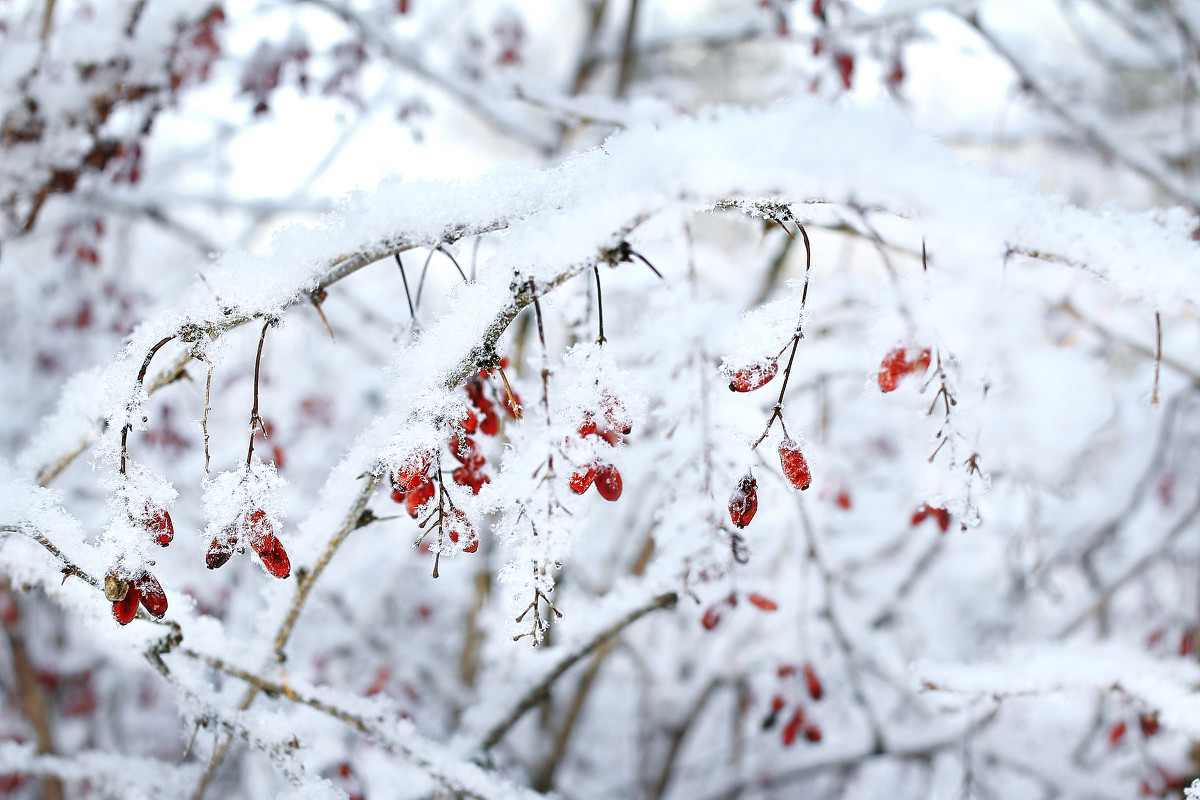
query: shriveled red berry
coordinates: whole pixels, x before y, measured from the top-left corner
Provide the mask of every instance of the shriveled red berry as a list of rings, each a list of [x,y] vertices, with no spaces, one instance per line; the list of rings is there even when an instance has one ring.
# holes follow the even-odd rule
[[[168,608],[167,598],[158,580],[148,573],[144,572],[134,583],[140,594],[140,602],[147,612],[156,618],[161,618],[166,612]]]
[[[810,697],[815,701],[819,701],[823,696],[823,686],[812,664],[807,662],[802,669],[802,673],[805,680],[807,690]]]
[[[420,507],[433,498],[436,492],[435,486],[432,480],[427,480],[408,493],[405,500],[407,510],[412,517],[416,518],[419,514]]]
[[[622,478],[616,467],[611,464],[601,464],[596,468],[594,480],[598,492],[605,500],[616,501],[622,494]]]
[[[238,539],[238,528],[236,523],[231,523],[222,530],[220,534],[214,537],[206,554],[206,565],[210,570],[219,568],[229,561],[237,545]]]
[[[811,484],[811,474],[805,458],[798,444],[792,438],[788,437],[781,441],[778,449],[784,476],[793,487],[800,490],[806,490]]]
[[[574,472],[570,478],[569,485],[570,489],[578,494],[584,494],[588,488],[592,485],[596,475],[596,466],[593,464],[582,470]]]
[[[147,508],[148,515],[144,523],[146,528],[154,535],[154,541],[159,545],[165,547],[169,545],[174,537],[173,525],[169,514],[164,508]]]
[[[739,528],[745,528],[753,518],[757,510],[757,502],[756,481],[750,474],[741,478],[729,501],[729,511],[732,523]]]
[[[1108,733],[1108,741],[1110,745],[1117,745],[1123,738],[1127,730],[1127,726],[1124,720],[1120,720],[1111,726]]]
[[[729,388],[736,392],[748,392],[760,388],[774,378],[778,372],[778,364],[776,358],[771,357],[737,370],[730,381]]]
[[[750,593],[747,598],[749,602],[764,611],[775,611],[778,607],[777,603],[769,598],[757,593]]]
[[[112,610],[114,618],[122,625],[126,625],[135,618],[141,596],[141,592],[137,587],[136,582],[131,582],[124,599],[112,603]]]

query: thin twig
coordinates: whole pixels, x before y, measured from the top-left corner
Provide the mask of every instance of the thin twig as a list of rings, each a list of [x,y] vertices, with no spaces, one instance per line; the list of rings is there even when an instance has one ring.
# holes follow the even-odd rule
[[[597,339],[597,343],[602,345],[606,340],[604,334],[602,296],[600,275],[598,266],[594,266],[593,269],[595,280],[597,296],[597,302],[599,329],[599,334]]]
[[[250,467],[253,453],[256,428],[262,429],[265,437],[266,431],[259,414],[259,402],[260,372],[262,354],[267,330],[273,323],[273,319],[268,319],[264,324],[261,332],[256,355],[253,383],[253,404],[249,423],[250,430],[248,450],[245,466]]]
[[[155,354],[166,344],[175,338],[175,334],[164,338],[151,347],[144,359],[135,382],[136,389],[140,390],[143,386],[146,373]],[[132,422],[127,418],[121,432],[121,445],[120,474],[126,474],[127,454],[127,443],[128,435],[132,427]],[[138,395],[135,389],[135,399]]]

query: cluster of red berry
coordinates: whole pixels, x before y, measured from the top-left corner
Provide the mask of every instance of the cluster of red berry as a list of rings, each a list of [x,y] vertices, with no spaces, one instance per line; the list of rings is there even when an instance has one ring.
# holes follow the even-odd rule
[[[950,514],[948,510],[944,508],[931,507],[927,504],[924,504],[916,510],[912,516],[911,523],[914,527],[920,524],[926,519],[932,517],[936,522],[942,532],[946,532],[950,524]]]
[[[792,711],[781,733],[781,739],[784,746],[792,746],[801,734],[810,743],[819,743],[822,738],[822,732],[818,723],[812,719],[802,703],[796,702],[791,705]],[[762,722],[762,730],[772,729],[786,713],[789,703],[783,690],[773,696],[769,712]],[[823,698],[823,686],[812,663],[805,663],[800,671],[809,698],[815,702]],[[795,679],[797,672],[795,665],[785,664],[778,667],[777,674],[780,680],[789,682]]]
[[[275,532],[275,526],[264,510],[256,508],[245,512],[236,520],[225,526],[211,542],[206,554],[206,564],[209,569],[216,569],[228,562],[236,550],[242,551],[240,544],[244,539],[256,553],[269,573],[278,578],[285,579],[290,575],[290,560]]]
[[[581,438],[593,436],[612,447],[618,447],[632,431],[632,421],[627,409],[620,399],[609,393],[604,393],[602,404],[604,408],[599,420],[592,412],[585,412],[577,431]],[[583,494],[594,484],[599,494],[606,500],[615,501],[621,496],[623,487],[621,475],[613,464],[607,461],[595,460],[572,474],[569,483],[571,490],[578,494]]]
[[[122,579],[114,570],[106,576],[104,588],[106,599],[112,602],[112,614],[122,626],[128,624],[136,615],[139,602],[150,614],[160,619],[167,611],[167,599],[158,581],[148,572],[142,571],[131,580]],[[174,538],[173,524],[167,510],[147,503],[143,516],[136,521],[152,535],[154,543],[166,548]]]
[[[701,625],[707,630],[712,630],[718,625],[726,611],[737,607],[738,601],[738,593],[734,592],[711,606],[706,610],[701,619]],[[773,600],[757,592],[752,592],[747,595],[747,601],[759,609],[766,612],[772,612],[778,610],[778,604]]]
[[[888,353],[881,363],[878,373],[878,384],[882,392],[887,393],[895,390],[898,386],[901,378],[910,374],[923,373],[928,369],[931,363],[931,350],[927,348],[923,349],[914,359],[909,359],[905,348],[897,347]]]

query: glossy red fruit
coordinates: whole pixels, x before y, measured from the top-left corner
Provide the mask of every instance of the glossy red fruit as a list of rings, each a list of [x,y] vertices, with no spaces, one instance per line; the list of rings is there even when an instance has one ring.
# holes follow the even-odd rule
[[[163,508],[148,508],[148,514],[144,524],[154,536],[154,541],[159,545],[165,547],[169,545],[174,537],[173,525],[169,513]]]
[[[778,606],[776,602],[758,593],[750,593],[747,598],[749,602],[764,611],[773,611],[777,610]]]
[[[206,555],[206,565],[210,570],[219,568],[229,561],[238,543],[238,527],[236,523],[232,523],[224,528],[211,542]]]
[[[778,449],[784,476],[793,487],[800,490],[806,490],[811,484],[811,474],[805,458],[798,444],[789,437],[781,441]]]
[[[161,618],[166,612],[168,608],[167,598],[159,582],[149,573],[144,573],[131,585],[131,592],[135,585],[140,594],[140,602],[147,612],[156,618]]]
[[[268,572],[275,577],[285,580],[290,574],[290,560],[280,540],[273,534],[269,534],[261,539],[257,546],[252,545],[259,556]]]
[[[747,475],[741,478],[729,501],[729,514],[734,525],[739,528],[745,528],[752,520],[757,510],[757,502],[756,481],[752,476]]]
[[[791,746],[795,742],[798,735],[805,722],[805,714],[802,708],[797,707],[795,711],[782,731],[781,739],[784,746]]]
[[[569,482],[569,486],[572,491],[578,494],[584,494],[588,488],[592,485],[596,475],[596,466],[593,464],[580,471],[576,471],[571,477]]]
[[[941,508],[931,509],[934,516],[941,531],[943,532],[947,532],[950,525],[950,515],[947,509]]]
[[[601,464],[596,468],[595,477],[595,485],[598,492],[603,498],[609,501],[615,501],[621,496],[623,487],[621,475],[615,466],[611,464]]]
[[[760,388],[776,376],[778,369],[778,364],[776,358],[772,357],[740,369],[736,371],[729,385],[730,391],[741,392],[747,392]]]
[[[136,582],[130,582],[128,590],[124,598],[112,604],[112,612],[115,619],[122,625],[126,625],[135,618],[141,596],[141,592],[137,587]]]
[[[410,515],[414,518],[418,517],[420,507],[433,498],[436,492],[435,486],[432,480],[427,480],[418,486],[407,494],[405,499],[406,507]]]
[[[806,663],[803,667],[802,672],[806,685],[809,696],[815,701],[819,701],[823,696],[823,686],[814,668],[811,663]]]
[[[928,517],[930,510],[928,504],[922,504],[914,513],[911,518],[911,525],[915,527],[919,525]]]

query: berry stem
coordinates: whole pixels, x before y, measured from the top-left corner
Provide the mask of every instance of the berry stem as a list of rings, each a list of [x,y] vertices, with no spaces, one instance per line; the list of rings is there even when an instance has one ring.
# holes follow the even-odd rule
[[[272,320],[268,319],[264,324],[261,332],[256,355],[253,385],[253,404],[250,419],[250,430],[248,450],[246,461],[247,468],[250,468],[254,446],[254,439],[256,426],[263,429],[264,437],[266,432],[262,425],[262,421],[259,415],[259,394],[261,359],[267,330],[272,325]]]
[[[411,316],[415,323],[415,309],[409,287],[404,266],[402,262],[400,253],[396,252],[394,256],[400,272]]]
[[[145,358],[137,376],[136,385],[140,389],[143,385],[145,376],[152,360],[159,349],[175,338],[175,334],[164,338],[151,347]],[[127,420],[121,431],[121,449],[120,474],[126,474],[128,433],[133,425]]]
[[[606,340],[604,334],[602,296],[600,274],[597,266],[593,265],[593,270],[595,278],[597,296],[597,301],[599,332],[597,343],[602,345]]]

